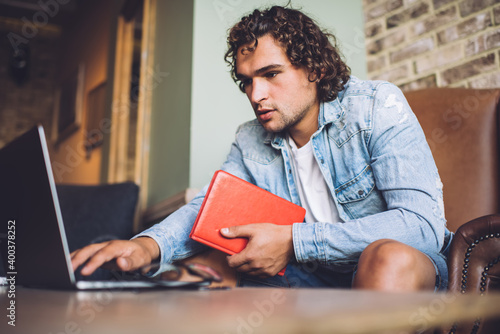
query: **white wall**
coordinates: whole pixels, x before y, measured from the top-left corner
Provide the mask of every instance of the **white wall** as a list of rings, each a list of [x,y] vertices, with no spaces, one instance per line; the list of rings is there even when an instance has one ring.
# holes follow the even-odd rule
[[[240,124],[255,117],[246,97],[231,79],[228,68],[223,58],[226,48],[226,36],[228,29],[242,17],[257,8],[266,8],[272,5],[284,5],[289,1],[251,0],[194,0],[194,20],[191,116],[190,188],[200,188],[210,181],[212,174],[218,169],[227,156],[236,128]],[[351,67],[353,74],[361,78],[366,78],[366,65],[364,39],[364,29],[362,9],[362,0],[292,0],[293,8],[300,9],[314,19],[321,26],[336,35],[347,64]]]

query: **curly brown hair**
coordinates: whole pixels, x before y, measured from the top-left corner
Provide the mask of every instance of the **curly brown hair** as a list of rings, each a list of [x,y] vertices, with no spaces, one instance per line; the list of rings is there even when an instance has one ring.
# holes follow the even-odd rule
[[[318,85],[318,97],[321,102],[333,101],[350,78],[350,69],[341,58],[335,36],[327,32],[321,30],[313,20],[298,10],[278,6],[274,6],[266,10],[254,10],[252,14],[242,18],[236,25],[231,28],[227,39],[228,49],[224,57],[226,62],[230,65],[232,78],[239,86],[241,91],[245,92],[243,83],[237,77],[236,61],[238,49],[242,46],[254,42],[253,46],[243,49],[251,52],[256,48],[260,37],[269,34],[282,45],[291,63],[295,66],[306,68],[309,72],[309,80],[313,82],[320,78]]]

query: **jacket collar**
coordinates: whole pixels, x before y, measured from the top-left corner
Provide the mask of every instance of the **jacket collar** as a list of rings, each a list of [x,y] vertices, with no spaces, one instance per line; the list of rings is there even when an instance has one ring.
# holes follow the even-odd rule
[[[336,99],[330,102],[322,103],[320,107],[320,112],[318,120],[318,128],[320,129],[324,126],[333,123],[338,122],[344,115],[346,111],[344,106],[341,103],[343,96],[344,91],[341,91]]]
[[[348,81],[343,90],[339,92],[337,98],[330,102],[325,102],[320,104],[320,109],[318,119],[318,130],[331,123],[336,124],[339,128],[343,127],[342,120],[346,112],[345,106],[341,103],[343,99],[345,92],[349,85]],[[286,133],[268,133],[264,141],[265,144],[271,144],[274,148],[279,149],[284,146],[284,141],[286,138]]]

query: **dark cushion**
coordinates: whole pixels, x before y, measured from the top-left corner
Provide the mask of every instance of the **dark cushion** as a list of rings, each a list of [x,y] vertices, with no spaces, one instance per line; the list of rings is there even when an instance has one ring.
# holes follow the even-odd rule
[[[133,234],[133,224],[138,195],[138,186],[130,182],[124,183],[91,186],[75,185],[57,185],[57,191],[70,251],[78,249],[89,244],[114,239],[129,239]]]
[[[129,182],[122,183],[91,186],[81,185],[58,185],[57,190],[70,252],[90,244],[116,239],[128,239],[133,236],[134,220],[139,188],[136,184]],[[83,277],[76,271],[76,279],[110,279],[110,273],[99,269],[95,274],[89,277]]]

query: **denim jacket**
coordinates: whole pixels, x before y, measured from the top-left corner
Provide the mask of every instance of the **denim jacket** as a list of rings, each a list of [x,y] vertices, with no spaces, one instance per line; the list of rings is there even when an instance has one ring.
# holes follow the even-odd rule
[[[446,237],[451,233],[446,229],[442,193],[442,184],[430,150],[421,127],[401,91],[395,86],[387,82],[377,81],[362,81],[353,76],[334,101],[320,104],[318,129],[311,138],[314,155],[319,165],[338,210],[342,222],[293,223],[293,242],[296,261],[300,263],[313,262],[323,266],[339,266],[355,264],[361,253],[371,242],[384,238],[394,239],[414,247],[423,252],[436,261],[444,263],[444,256],[440,253]],[[294,203],[301,205],[294,176],[294,166],[285,134],[267,133],[256,119],[241,125],[238,129],[228,157],[221,169],[233,174]],[[193,200],[158,224],[138,235],[151,237],[159,244],[163,264],[189,257],[206,248],[188,237],[207,189],[207,185]]]

